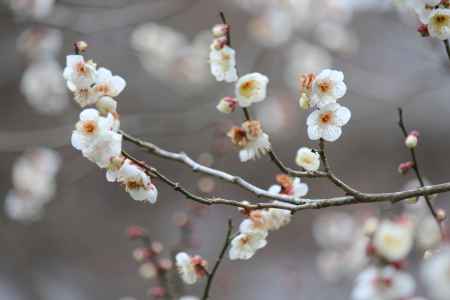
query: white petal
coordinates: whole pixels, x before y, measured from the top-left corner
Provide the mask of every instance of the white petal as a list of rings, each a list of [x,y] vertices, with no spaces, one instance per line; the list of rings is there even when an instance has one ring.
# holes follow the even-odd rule
[[[98,118],[99,117],[99,113],[96,109],[90,108],[86,109],[85,109],[81,112],[79,117],[81,121],[94,120]]]
[[[322,132],[321,128],[317,125],[311,125],[313,126],[308,126],[308,131],[307,129],[308,135],[308,137],[312,140],[317,140],[321,138]]]
[[[322,130],[322,138],[327,141],[332,142],[336,141],[341,135],[342,133],[341,127],[331,125],[326,127]]]
[[[342,126],[346,124],[347,124],[351,117],[351,112],[348,108],[344,107],[340,107],[335,113],[334,123],[338,126]]]
[[[310,126],[318,124],[318,120],[320,115],[320,111],[318,110],[314,110],[316,111],[311,112],[307,119],[306,125]]]
[[[112,79],[112,83],[114,87],[115,91],[115,95],[112,96],[116,96],[122,92],[126,86],[126,82],[122,77],[118,76],[114,76]]]

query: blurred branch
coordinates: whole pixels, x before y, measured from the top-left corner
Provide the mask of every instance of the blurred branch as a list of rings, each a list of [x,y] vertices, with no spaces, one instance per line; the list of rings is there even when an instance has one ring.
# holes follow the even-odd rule
[[[450,60],[450,48],[449,41],[448,39],[443,41],[445,46],[446,53],[449,60]]]
[[[212,270],[209,274],[207,280],[206,286],[203,295],[202,300],[206,300],[209,298],[209,294],[212,283],[214,279],[214,277],[222,261],[226,251],[231,241],[231,235],[233,227],[231,218],[228,221],[228,227],[223,246],[218,258]]]

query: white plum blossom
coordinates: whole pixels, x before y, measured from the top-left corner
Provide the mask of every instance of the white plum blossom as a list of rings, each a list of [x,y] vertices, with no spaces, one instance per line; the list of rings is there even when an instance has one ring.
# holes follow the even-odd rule
[[[67,85],[70,91],[73,92],[74,96],[74,100],[82,107],[83,107],[94,104],[98,101],[99,97],[99,96],[94,87],[79,88],[69,81]]]
[[[232,82],[236,81],[238,78],[236,67],[235,50],[228,46],[224,46],[224,47],[218,50],[213,48],[212,47],[209,56],[209,60],[211,72],[215,77],[217,81],[221,81]]]
[[[441,40],[446,40],[450,38],[450,9],[437,9],[433,10],[429,17],[428,22],[428,31],[431,37],[437,38]]]
[[[269,208],[268,211],[268,218],[270,226],[267,228],[270,230],[277,230],[291,222],[292,213],[288,210],[276,208]],[[282,202],[276,201],[272,202],[275,204],[282,204]]]
[[[286,175],[278,175],[276,179],[279,184],[273,185],[269,188],[269,192],[277,194],[283,194],[290,195],[296,197],[301,197],[305,196],[308,192],[308,185],[302,182],[300,178],[296,177],[297,178],[292,178]]]
[[[44,206],[51,201],[56,191],[56,184],[55,179],[61,165],[61,159],[57,152],[46,148],[36,148],[26,152],[14,163],[12,171],[12,177],[13,189],[7,194],[4,205],[6,215],[12,219],[22,222],[30,222],[38,220],[44,214]]]
[[[241,107],[248,107],[254,103],[262,101],[266,98],[267,92],[267,85],[269,81],[268,77],[259,73],[251,73],[240,77],[235,86],[235,91],[236,97]]]
[[[415,289],[415,282],[412,276],[402,271],[397,270],[390,266],[380,268],[370,267],[364,271],[357,277],[355,286],[352,292],[352,300],[395,300],[408,299],[413,296]]]
[[[34,62],[26,69],[21,80],[21,90],[27,101],[37,112],[45,114],[54,114],[61,113],[69,104],[67,92],[64,86],[64,81],[60,74],[61,74],[61,68],[55,60],[51,59],[42,59]]]
[[[351,117],[351,113],[349,109],[340,105],[337,103],[330,103],[317,110],[313,111],[307,118],[308,133],[308,137],[312,140],[317,140],[321,138],[327,141],[332,142],[336,141],[340,137],[342,133],[341,127],[348,123]]]
[[[75,129],[72,134],[71,141],[74,148],[81,151],[87,147],[93,140],[106,131],[110,131],[113,125],[113,118],[111,114],[106,117],[102,117],[96,109],[91,108],[85,109],[80,113],[79,120],[75,125]]]
[[[434,249],[439,245],[442,240],[441,232],[440,227],[435,218],[429,215],[427,215],[417,223],[416,228],[416,232],[415,236],[417,244],[421,249],[426,250]]]
[[[121,167],[118,172],[117,176],[117,180],[124,185],[126,190],[134,200],[141,201],[147,201],[153,204],[156,202],[158,193],[156,187],[152,183],[149,176],[143,171],[140,167],[129,160],[126,160]]]
[[[412,248],[414,239],[414,232],[412,224],[407,220],[402,220],[395,222],[389,220],[385,220],[380,223],[373,239],[373,245],[377,254],[380,255],[386,259],[393,262],[403,260],[408,255]]]
[[[308,171],[316,171],[319,169],[320,165],[320,154],[307,147],[301,147],[297,152],[296,158],[295,161],[297,165],[303,168]]]
[[[195,256],[191,257],[191,256],[184,252],[180,252],[175,256],[176,264],[177,268],[180,275],[184,282],[191,285],[197,283],[198,279],[206,275],[206,271],[207,261],[199,256]]]
[[[266,246],[267,243],[266,238],[268,234],[266,230],[255,227],[252,222],[243,221],[240,226],[240,234],[234,238],[231,242],[231,246],[229,252],[229,256],[231,260],[241,259],[242,260],[247,260],[251,258],[256,252],[258,250]]]
[[[344,82],[344,74],[340,71],[325,69],[317,75],[312,83],[311,98],[310,105],[315,106],[322,107],[330,103],[334,103],[345,95],[347,88]]]
[[[105,68],[99,68],[96,73],[95,89],[98,94],[102,96],[106,96],[115,97],[119,95],[123,91],[126,86],[126,81],[121,77],[117,75],[112,75],[111,71]]]
[[[117,156],[121,154],[122,148],[122,135],[110,130],[99,133],[96,138],[91,141],[84,147],[82,151],[83,155],[91,161],[97,164],[101,168],[105,168],[109,166],[112,158]]]
[[[446,247],[441,249],[430,258],[425,261],[422,267],[422,278],[425,285],[433,300],[445,300],[450,299],[450,248]]]
[[[228,114],[232,112],[236,109],[237,104],[238,104],[236,99],[234,97],[230,97],[228,96],[221,99],[216,107],[220,112]]]
[[[233,127],[227,134],[230,138],[233,144],[234,144],[240,148],[239,157],[242,162],[258,158],[262,155],[266,154],[270,149],[271,146],[268,135],[262,131],[261,125],[259,121],[247,121],[242,124],[242,127]]]
[[[429,20],[429,18],[434,9],[434,7],[440,4],[441,0],[409,0],[407,3],[416,13],[420,21],[424,24],[428,24]]]
[[[66,59],[66,66],[63,73],[64,78],[68,81],[68,86],[71,91],[88,88],[95,84],[96,78],[96,67],[94,63],[90,62],[85,62],[83,56],[79,55],[68,55]]]
[[[176,258],[176,264],[178,271],[180,274],[184,282],[188,284],[194,284],[197,282],[198,278],[195,266],[192,262],[192,258],[186,253],[185,252],[181,252],[176,255],[175,260]]]

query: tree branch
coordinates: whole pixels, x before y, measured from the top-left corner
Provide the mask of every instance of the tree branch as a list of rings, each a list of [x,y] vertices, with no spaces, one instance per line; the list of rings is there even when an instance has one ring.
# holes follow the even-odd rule
[[[424,187],[425,185],[419,166],[418,162],[414,148],[409,148],[413,165],[413,169],[421,187]],[[424,195],[425,200],[428,207],[432,215],[438,224],[441,230],[441,232],[444,236],[444,229],[441,221],[438,217],[437,213],[428,195]],[[402,132],[405,139],[408,137],[408,131],[404,122],[403,116],[403,112],[402,108],[398,108],[398,124]],[[446,44],[448,51],[448,41],[444,44]]]
[[[447,56],[450,61],[450,49],[449,40],[444,40],[444,42],[443,40]]]
[[[202,300],[206,300],[209,298],[209,294],[212,283],[214,279],[214,277],[222,261],[226,251],[229,246],[231,239],[230,239],[233,227],[232,225],[232,221],[230,218],[228,221],[228,228],[223,246],[218,258],[212,270],[209,274],[207,280],[206,286],[203,295]]]

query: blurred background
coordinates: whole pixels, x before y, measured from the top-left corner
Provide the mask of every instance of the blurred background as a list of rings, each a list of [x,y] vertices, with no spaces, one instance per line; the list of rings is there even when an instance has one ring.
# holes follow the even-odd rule
[[[123,130],[173,151],[184,151],[200,162],[241,176],[264,188],[273,184],[278,171],[267,157],[243,164],[225,134],[228,129],[242,121],[242,114],[222,115],[215,108],[219,99],[233,93],[233,85],[214,82],[207,63],[212,25],[219,22],[218,13],[223,11],[232,27],[232,43],[237,52],[237,62],[240,73],[261,72],[270,78],[268,100],[252,107],[252,114],[260,119],[281,159],[293,167],[296,150],[301,146],[316,147],[307,139],[305,122],[307,114],[298,108],[297,75],[328,67],[344,71],[349,93],[340,102],[352,110],[352,119],[339,140],[329,146],[329,158],[335,171],[345,182],[364,192],[385,192],[404,189],[414,175],[398,175],[397,165],[410,158],[397,123],[397,107],[403,107],[407,127],[421,132],[418,160],[429,182],[438,183],[448,181],[449,121],[450,106],[449,91],[450,65],[441,42],[419,37],[416,31],[417,20],[400,1],[364,0],[28,0],[2,0],[0,20],[0,85],[2,96],[0,115],[0,192],[3,203],[0,231],[0,299],[17,300],[58,300],[149,299],[148,290],[153,284],[131,254],[136,246],[125,235],[126,227],[135,224],[145,227],[151,237],[165,245],[164,257],[181,237],[173,216],[183,211],[191,218],[193,251],[214,262],[221,246],[229,216],[238,224],[241,218],[237,209],[215,206],[202,210],[164,185],[156,183],[161,194],[156,205],[135,202],[117,185],[106,182],[103,171],[85,159],[70,146],[70,135],[80,110],[66,90],[61,72],[74,41],[83,40],[90,44],[86,56],[125,78],[128,86],[118,99]],[[300,212],[288,226],[270,235],[268,246],[249,261],[224,261],[211,294],[213,300],[232,299],[349,299],[358,259],[351,254],[351,238],[367,215],[395,215],[405,209],[402,204],[383,204]],[[154,165],[196,193],[253,201],[254,196],[234,186],[193,173],[185,166],[156,158],[129,144],[124,144],[128,151]],[[312,198],[341,195],[331,184],[321,179],[307,180]],[[30,186],[43,188],[44,203],[38,207],[27,204]],[[319,237],[327,234],[342,240],[335,246]],[[187,294],[200,295],[202,284],[187,290]],[[448,207],[443,194],[435,200],[439,207]],[[26,167],[33,163],[46,175],[29,171]]]

